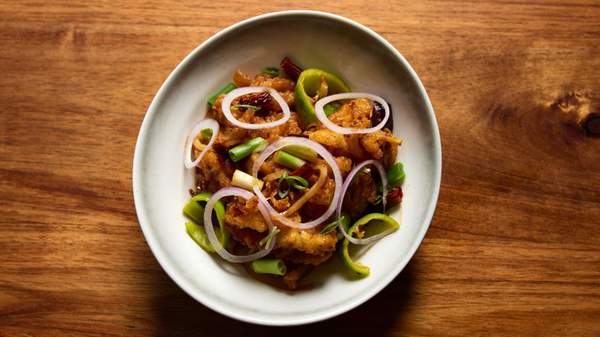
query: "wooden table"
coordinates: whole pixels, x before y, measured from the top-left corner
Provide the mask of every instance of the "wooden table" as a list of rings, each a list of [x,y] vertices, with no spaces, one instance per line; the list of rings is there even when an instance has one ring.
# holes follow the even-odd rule
[[[242,334],[261,336],[367,335],[372,336],[488,335],[600,336],[600,139],[589,137],[560,122],[556,103],[569,92],[594,99],[600,94],[600,2],[505,2],[411,1],[383,3],[357,0],[348,3],[299,1],[294,6],[330,11],[366,24],[384,36],[407,57],[425,84],[437,114],[443,143],[443,177],[439,203],[428,234],[415,257],[401,275],[379,295],[355,310],[331,320],[297,328],[268,328],[237,322],[208,310],[181,291],[160,268],[145,242],[138,225],[132,199],[131,166],[137,132],[150,101],[170,71],[195,46],[224,27],[256,14],[290,8],[290,1],[195,2],[191,1],[1,1],[0,10],[0,336],[232,336]]]

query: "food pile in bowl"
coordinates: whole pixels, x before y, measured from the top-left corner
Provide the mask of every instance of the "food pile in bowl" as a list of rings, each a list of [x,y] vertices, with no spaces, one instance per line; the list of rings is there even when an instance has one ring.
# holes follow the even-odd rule
[[[192,127],[186,143],[184,165],[195,173],[195,186],[190,190],[191,198],[183,208],[187,233],[204,250],[232,263],[244,264],[249,273],[264,282],[287,289],[303,289],[302,278],[312,270],[330,259],[337,251],[347,269],[359,277],[367,277],[371,270],[352,255],[353,247],[370,244],[399,229],[399,222],[386,214],[391,208],[400,206],[403,194],[401,186],[405,177],[402,163],[395,161],[402,140],[392,134],[392,118],[389,104],[375,93],[354,92],[340,76],[321,69],[311,68],[303,69],[286,56],[277,67],[267,67],[253,77],[238,70],[233,75],[233,82],[225,85],[208,100],[208,116]]]

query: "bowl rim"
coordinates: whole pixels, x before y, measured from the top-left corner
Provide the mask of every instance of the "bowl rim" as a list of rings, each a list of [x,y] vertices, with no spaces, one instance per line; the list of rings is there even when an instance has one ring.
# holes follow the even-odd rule
[[[233,24],[215,33],[192,50],[170,73],[157,92],[149,106],[143,119],[135,146],[132,170],[132,189],[137,218],[146,241],[160,266],[179,287],[191,297],[212,310],[234,319],[249,323],[273,326],[289,326],[313,323],[331,318],[349,311],[362,304],[377,294],[398,276],[412,258],[423,240],[432,220],[438,200],[441,182],[442,165],[441,144],[439,129],[433,108],[424,86],[412,67],[400,52],[389,42],[373,30],[355,21],[336,14],[313,10],[287,10],[266,13],[248,18]],[[146,207],[142,195],[141,181],[143,152],[147,132],[157,112],[157,107],[164,98],[167,88],[171,86],[174,79],[194,58],[199,51],[209,46],[228,34],[245,26],[251,25],[259,21],[276,18],[295,17],[299,16],[315,17],[338,22],[353,27],[365,33],[383,45],[406,69],[423,97],[427,114],[432,123],[433,129],[433,140],[434,162],[436,166],[433,195],[427,209],[424,222],[417,234],[417,239],[412,244],[406,257],[385,277],[375,286],[360,294],[354,299],[344,305],[324,311],[320,313],[299,318],[278,318],[274,319],[250,316],[239,313],[218,302],[195,291],[166,260],[167,253],[159,246],[155,233],[150,229],[149,220],[145,212]]]

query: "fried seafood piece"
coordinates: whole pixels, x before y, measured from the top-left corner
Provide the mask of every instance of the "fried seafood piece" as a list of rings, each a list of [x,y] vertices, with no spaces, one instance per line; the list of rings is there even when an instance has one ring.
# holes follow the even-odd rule
[[[328,260],[332,256],[333,252],[326,252],[322,254],[310,254],[295,250],[283,249],[277,249],[273,251],[273,255],[278,258],[280,258],[287,262],[300,265],[309,265],[316,266]]]
[[[361,172],[357,174],[348,191],[345,196],[343,206],[343,210],[349,214],[351,218],[357,219],[359,215],[363,213],[371,203],[374,203],[377,197],[376,183],[370,173]]]
[[[330,120],[337,125],[348,128],[355,128],[362,129],[371,127],[371,123],[373,106],[369,100],[363,98],[359,99],[354,99],[345,103],[334,113],[330,116]]]
[[[345,178],[347,174],[351,171],[353,162],[350,158],[342,156],[339,156],[335,158],[337,164],[341,172],[342,177]]]
[[[290,79],[279,77],[271,77],[267,75],[263,74],[259,74],[251,81],[250,86],[263,86],[272,88],[280,92],[293,91],[295,88],[295,82]]]
[[[215,140],[214,146],[221,149],[227,149],[239,144],[244,143],[248,137],[248,132],[244,129],[236,127],[224,127],[220,129],[220,130]]]
[[[223,157],[213,149],[209,149],[205,154],[203,158],[199,163],[196,170],[196,179],[198,190],[202,191],[215,192],[224,187],[230,186],[232,176],[235,169],[231,161]]]
[[[331,203],[335,189],[335,183],[333,178],[327,178],[325,182],[321,188],[318,193],[317,193],[311,198],[306,203],[317,205],[328,205]]]
[[[396,160],[398,150],[398,146],[403,142],[400,138],[396,137],[387,129],[383,129],[369,134],[361,135],[360,143],[373,159],[382,161],[385,167],[390,167]]]
[[[247,200],[242,198],[236,197],[233,201],[229,202],[226,207],[226,211],[224,217],[225,222],[230,225],[242,229],[246,228],[254,230],[261,233],[267,231],[268,227],[259,210],[258,209],[258,197],[253,197]]]
[[[309,131],[307,134],[309,139],[319,143],[326,147],[334,156],[343,156],[349,158],[355,162],[359,162],[368,159],[369,155],[360,144],[360,139],[361,135],[343,135],[325,128],[313,131]]]
[[[282,137],[298,135],[302,135],[302,130],[300,127],[297,114],[294,112],[292,112],[290,118],[283,124],[275,127],[253,130],[249,130],[249,137],[252,138],[257,137],[261,137],[265,139],[270,143],[275,141]],[[252,123],[260,122],[260,123],[277,121],[276,120],[282,117],[280,114],[276,116],[271,115],[264,117],[256,118]]]
[[[335,233],[321,234],[318,228],[314,228],[302,230],[283,226],[279,226],[281,232],[278,234],[276,248],[281,249],[294,250],[314,255],[324,255],[335,250],[337,239]]]
[[[288,268],[287,272],[282,278],[282,280],[286,286],[290,289],[296,289],[298,285],[299,280],[309,271],[310,267],[306,265],[293,265]]]
[[[259,173],[266,175],[276,172],[280,168],[274,161],[271,156],[264,162],[259,169]],[[254,163],[260,155],[260,153],[253,153],[245,160],[244,165],[245,172],[251,173]]]

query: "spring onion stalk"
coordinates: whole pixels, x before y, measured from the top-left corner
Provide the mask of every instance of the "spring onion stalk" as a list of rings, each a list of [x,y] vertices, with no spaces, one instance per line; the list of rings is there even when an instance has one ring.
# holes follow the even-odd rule
[[[345,226],[345,228],[349,228],[350,224],[350,218],[348,214],[344,212],[343,212],[340,218],[337,219],[328,224],[321,229],[320,234],[327,234],[333,231],[338,225],[339,224],[341,224]]]
[[[406,176],[403,165],[401,162],[397,162],[388,170],[386,174],[388,182],[388,187],[391,188],[401,185],[404,181]]]
[[[325,113],[328,117],[339,109],[341,105],[337,102],[333,102],[326,104],[323,108],[323,109]]]
[[[307,161],[312,162],[316,161],[318,158],[318,154],[313,150],[307,147],[300,145],[295,144],[293,145],[289,145],[283,148],[284,151],[299,158]]]
[[[266,67],[262,69],[262,73],[267,75],[271,77],[275,77],[279,76],[279,68],[275,67]]]
[[[208,143],[212,137],[213,133],[213,130],[209,128],[205,128],[200,131],[200,141],[204,144]]]
[[[282,175],[279,177],[278,184],[278,198],[285,198],[289,193],[292,187],[298,190],[306,190],[309,186],[309,182],[304,178],[300,176],[288,176],[288,172],[284,171]],[[287,184],[283,184],[284,181]]]
[[[255,260],[251,262],[250,267],[255,273],[262,274],[268,274],[277,275],[281,276],[285,274],[287,270],[286,266],[283,260],[279,259],[258,259],[260,260]]]
[[[269,244],[275,236],[276,235],[280,232],[280,229],[278,227],[274,227],[272,231],[265,237],[259,241],[259,245],[263,246],[264,247],[268,246]]]
[[[264,183],[261,179],[255,178],[248,174],[240,170],[235,170],[233,175],[231,185],[242,188],[253,192],[253,186],[257,186],[259,190],[262,190]]]
[[[217,91],[215,94],[208,99],[208,104],[212,107],[215,103],[220,94],[226,94],[237,88],[237,86],[233,83],[228,83]]]
[[[295,156],[283,151],[277,151],[273,157],[273,160],[277,163],[285,167],[292,169],[297,169],[307,163],[303,160]]]
[[[257,137],[243,144],[238,145],[232,148],[228,152],[230,157],[234,162],[238,162],[238,161],[251,155],[252,153],[262,151],[269,144],[263,137]]]

